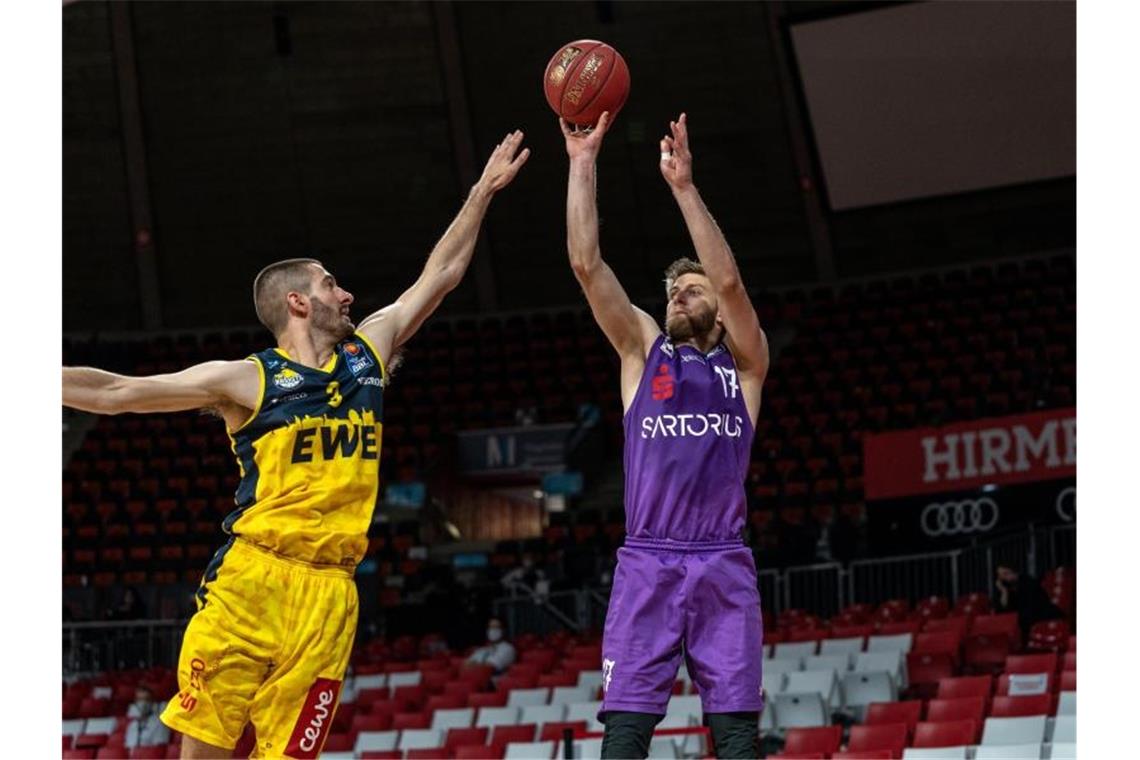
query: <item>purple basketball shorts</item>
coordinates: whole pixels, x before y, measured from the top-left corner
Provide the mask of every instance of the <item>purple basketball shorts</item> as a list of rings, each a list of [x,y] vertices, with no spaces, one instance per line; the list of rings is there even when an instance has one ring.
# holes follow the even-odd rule
[[[609,710],[665,714],[682,657],[700,696],[704,713],[762,711],[762,621],[755,563],[750,549],[737,541],[686,543],[649,539],[626,538],[625,546],[617,551],[618,562],[606,618],[602,653],[604,698],[600,713]]]

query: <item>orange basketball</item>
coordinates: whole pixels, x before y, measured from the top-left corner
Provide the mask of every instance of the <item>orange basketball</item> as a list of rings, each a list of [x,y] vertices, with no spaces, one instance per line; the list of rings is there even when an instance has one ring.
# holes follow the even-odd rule
[[[543,83],[545,96],[552,109],[569,123],[579,126],[593,126],[604,111],[609,111],[611,122],[624,105],[629,94],[630,84],[629,70],[622,56],[613,48],[602,42],[594,40],[579,40],[563,46],[553,57],[546,68]]]

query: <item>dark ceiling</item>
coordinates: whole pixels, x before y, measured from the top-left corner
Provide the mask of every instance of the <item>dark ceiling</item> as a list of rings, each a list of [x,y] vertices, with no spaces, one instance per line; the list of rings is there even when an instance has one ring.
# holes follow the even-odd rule
[[[768,287],[816,280],[819,234],[831,241],[836,275],[848,276],[1012,255],[1075,245],[1075,179],[841,213],[823,211],[813,240],[809,211],[817,201],[796,167],[795,84],[782,83],[784,4],[732,2],[276,3],[133,2],[114,10],[103,0],[84,0],[63,8],[64,330],[141,329],[145,324],[135,249],[135,216],[140,200],[150,207],[161,327],[244,325],[254,322],[248,289],[255,271],[274,259],[316,254],[357,297],[359,315],[386,303],[415,279],[426,255],[462,202],[471,161],[479,169],[493,145],[510,129],[524,129],[533,157],[516,182],[494,201],[478,253],[490,276],[481,293],[473,272],[444,306],[451,313],[575,304],[581,298],[566,261],[564,216],[566,159],[556,121],[542,97],[541,76],[547,60],[565,41],[599,38],[621,50],[631,69],[633,90],[607,141],[598,169],[603,252],[635,299],[657,298],[664,265],[690,250],[683,223],[657,170],[657,140],[681,109],[689,113],[697,183],[732,245],[749,287]],[[130,22],[146,171],[141,200],[128,191],[129,146],[120,109],[124,52],[112,29],[118,11]],[[795,3],[794,14],[832,12],[837,3]],[[819,182],[809,163],[805,179]],[[841,3],[843,11],[870,4]]]

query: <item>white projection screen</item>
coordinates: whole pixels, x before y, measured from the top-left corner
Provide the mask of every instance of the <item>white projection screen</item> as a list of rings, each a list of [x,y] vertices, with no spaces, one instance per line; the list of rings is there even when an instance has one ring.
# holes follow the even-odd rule
[[[840,210],[1076,175],[1076,7],[1074,2],[960,2],[951,0],[913,3],[792,25],[791,37],[832,209]]]

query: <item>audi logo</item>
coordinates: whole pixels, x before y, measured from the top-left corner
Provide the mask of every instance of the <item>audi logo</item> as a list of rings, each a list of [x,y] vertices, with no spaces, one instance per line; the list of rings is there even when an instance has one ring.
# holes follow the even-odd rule
[[[1068,523],[1073,522],[1075,518],[1076,502],[1076,488],[1070,485],[1058,493],[1055,502],[1055,510],[1060,519]]]
[[[990,531],[997,523],[1000,516],[998,505],[988,497],[953,502],[928,504],[923,510],[920,519],[921,528],[926,535],[932,537],[947,536]]]

